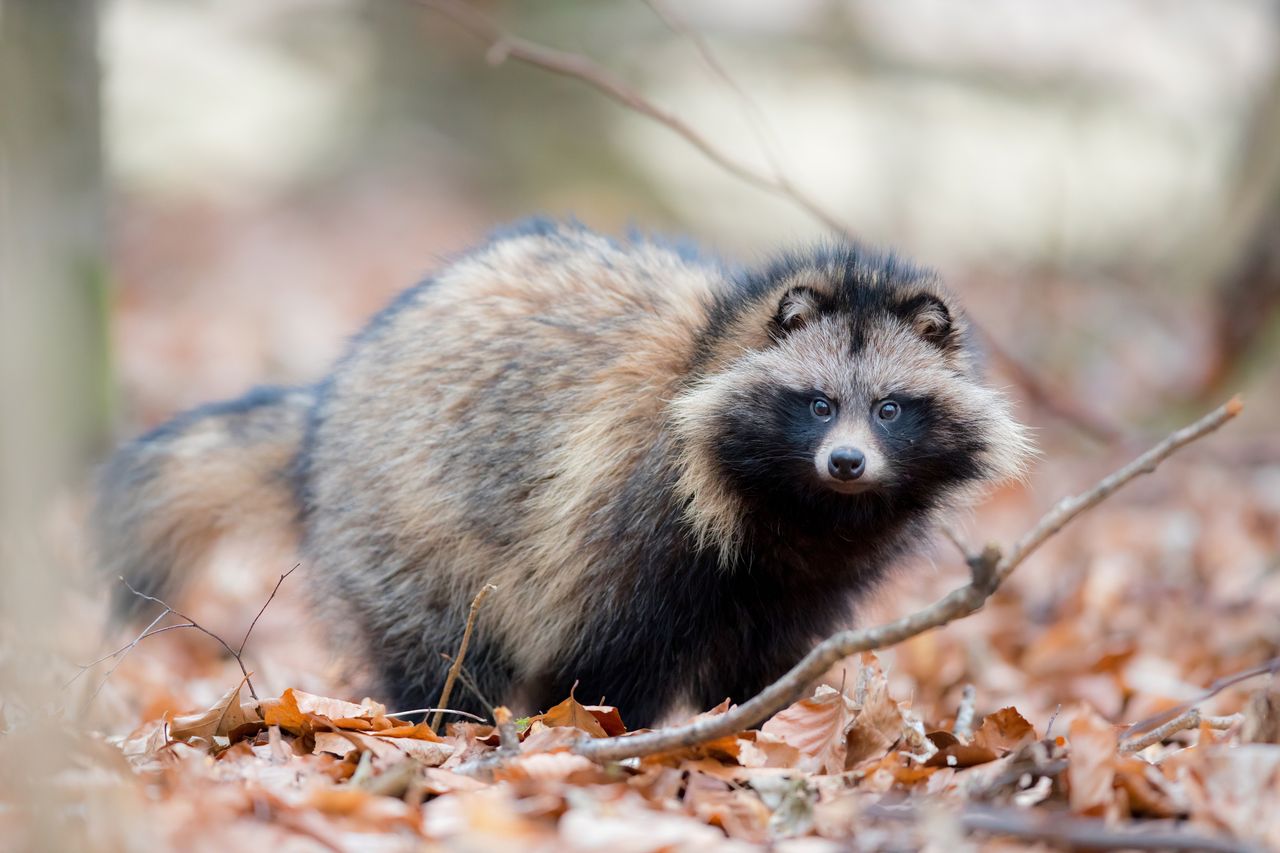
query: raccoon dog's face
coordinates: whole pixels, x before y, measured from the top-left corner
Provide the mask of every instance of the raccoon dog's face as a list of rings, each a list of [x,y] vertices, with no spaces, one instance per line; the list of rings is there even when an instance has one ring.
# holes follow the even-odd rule
[[[694,508],[691,516],[714,536],[732,526],[724,515],[744,511],[744,503],[800,513],[861,506],[903,511],[930,509],[983,483],[1003,480],[1018,474],[1029,450],[1024,431],[1012,418],[1005,398],[980,382],[973,366],[961,310],[932,276],[884,258],[869,266],[864,260],[846,257],[806,265],[788,261],[751,282],[737,311],[724,310],[708,347],[708,370],[702,379],[675,402],[678,425],[688,443],[683,486]]]

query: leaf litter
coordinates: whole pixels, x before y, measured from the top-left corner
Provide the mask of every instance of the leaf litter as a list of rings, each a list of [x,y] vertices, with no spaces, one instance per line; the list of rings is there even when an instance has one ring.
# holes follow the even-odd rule
[[[978,614],[890,649],[842,661],[803,698],[754,729],[674,752],[601,764],[573,752],[577,741],[625,734],[626,709],[566,700],[516,723],[516,748],[504,747],[496,727],[463,720],[435,733],[422,715],[398,716],[371,698],[355,702],[326,695],[318,671],[282,667],[269,658],[273,647],[292,642],[287,615],[273,628],[269,609],[247,655],[263,700],[246,702],[244,675],[204,644],[157,638],[136,649],[112,677],[99,701],[136,724],[126,735],[68,734],[76,766],[58,777],[59,793],[88,846],[202,849],[271,845],[293,850],[416,850],[422,848],[645,851],[693,849],[914,849],[945,844],[1078,846],[1083,832],[1120,844],[1133,832],[1194,834],[1214,849],[1280,848],[1280,753],[1275,676],[1265,673],[1206,696],[1206,686],[1280,655],[1274,615],[1279,607],[1280,478],[1191,462],[1171,471],[1162,486],[1141,485],[1056,539]],[[1140,749],[1124,749],[1135,722],[1153,730],[1190,703],[1201,717]],[[1016,531],[1025,513],[1013,492],[999,496],[984,510],[983,529]],[[898,613],[963,580],[961,569],[890,597]],[[9,697],[0,697],[6,714],[0,754],[28,732],[30,720]],[[270,696],[261,689],[292,671],[302,683]],[[19,827],[11,810],[0,809],[0,829]],[[864,623],[880,620],[876,604],[860,617]],[[697,716],[724,714],[728,701]],[[255,590],[240,608],[252,613]]]

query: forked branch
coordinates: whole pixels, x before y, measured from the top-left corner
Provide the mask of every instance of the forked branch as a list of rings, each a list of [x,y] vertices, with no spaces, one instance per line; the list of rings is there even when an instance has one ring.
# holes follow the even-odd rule
[[[730,175],[750,185],[790,202],[826,227],[851,239],[855,237],[854,229],[794,183],[780,165],[763,113],[720,64],[701,37],[656,0],[648,0],[650,6],[667,27],[692,39],[703,60],[721,80],[731,87],[742,101],[770,166],[765,171],[742,161],[703,135],[677,114],[656,103],[611,71],[586,55],[559,50],[507,32],[472,5],[460,0],[415,0],[418,4],[447,18],[490,46],[486,57],[495,65],[510,59],[587,84],[620,105],[669,129]],[[1025,390],[1031,403],[1098,443],[1113,443],[1121,437],[1120,430],[1053,389],[973,321],[974,330],[981,334],[991,355],[1003,365],[1009,378]]]
[[[1017,567],[1063,527],[1110,496],[1139,475],[1152,472],[1163,461],[1183,447],[1212,432],[1243,411],[1243,402],[1235,398],[1192,424],[1174,432],[1145,453],[1098,482],[1094,487],[1076,496],[1065,498],[1050,510],[1004,554],[990,546],[970,563],[972,581],[923,609],[881,626],[843,631],[822,642],[786,674],[755,697],[721,715],[680,726],[625,736],[579,741],[574,751],[597,761],[617,760],[686,748],[745,730],[759,723],[803,696],[809,684],[840,660],[853,654],[885,648],[973,613],[980,609]]]

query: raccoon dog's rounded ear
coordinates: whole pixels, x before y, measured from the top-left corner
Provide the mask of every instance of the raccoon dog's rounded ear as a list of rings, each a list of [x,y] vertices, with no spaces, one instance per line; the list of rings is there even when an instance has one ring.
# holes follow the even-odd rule
[[[932,294],[919,294],[898,305],[895,313],[903,320],[925,341],[945,348],[949,347],[956,342],[956,328],[951,311],[942,299]]]
[[[804,286],[797,286],[789,289],[781,296],[777,309],[770,323],[771,332],[775,338],[779,338],[806,325],[816,319],[819,313],[819,296],[816,291]]]

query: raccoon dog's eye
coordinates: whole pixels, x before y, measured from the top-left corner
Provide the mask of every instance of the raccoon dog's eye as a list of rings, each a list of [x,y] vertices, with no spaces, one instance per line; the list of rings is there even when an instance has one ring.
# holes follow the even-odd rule
[[[893,400],[887,400],[879,403],[876,408],[876,416],[883,421],[892,421],[897,419],[901,413],[901,406]]]
[[[823,398],[815,398],[811,404],[811,410],[814,416],[824,420],[830,418],[833,412],[833,406],[829,401]]]

